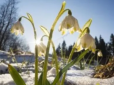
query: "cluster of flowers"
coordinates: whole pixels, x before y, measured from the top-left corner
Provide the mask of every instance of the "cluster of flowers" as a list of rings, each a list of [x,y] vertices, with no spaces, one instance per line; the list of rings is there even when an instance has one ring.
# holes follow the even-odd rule
[[[95,40],[90,34],[89,32],[84,33],[82,32],[85,30],[80,29],[78,22],[78,20],[74,17],[73,17],[71,13],[69,14],[64,18],[59,27],[59,31],[63,32],[62,33],[63,36],[69,29],[70,34],[72,34],[76,31],[80,33],[80,35],[82,35],[82,36],[78,38],[76,46],[77,51],[80,51],[84,49],[86,50],[87,49],[91,50],[94,54],[96,50]],[[11,33],[15,33],[15,35],[22,34],[24,33],[24,29],[19,19],[12,27],[11,29]],[[42,41],[41,41],[38,46],[38,51],[39,57],[41,55],[45,55],[46,51],[46,46],[44,45]],[[100,50],[98,53],[98,56],[102,56],[102,54]],[[83,36],[82,34],[83,33]]]
[[[72,58],[72,56],[74,52],[75,48],[77,52],[83,50],[84,48],[85,52],[80,55],[79,57],[83,55],[83,56],[88,52],[88,50],[93,52],[94,54],[97,51],[99,51],[98,54],[98,56],[102,56],[101,50],[100,52],[98,49],[96,49],[95,40],[90,34],[90,32],[89,28],[92,21],[91,19],[86,23],[82,29],[79,26],[78,20],[74,17],[73,18],[72,13],[70,9],[65,9],[65,6],[66,2],[64,2],[63,1],[62,6],[53,24],[51,28],[50,33],[48,32],[46,28],[42,26],[40,27],[45,34],[48,38],[48,42],[47,47],[43,44],[42,39],[41,37],[41,41],[38,45],[37,43],[35,45],[35,85],[38,85],[38,56],[42,56],[41,55],[45,56],[45,59],[43,69],[44,70],[42,75],[41,76],[42,81],[39,81],[39,83],[43,83],[40,85],[46,85],[47,81],[46,79],[47,71],[48,57],[50,45],[51,42],[53,48],[56,67],[57,77],[56,77],[51,85],[55,85],[58,81],[60,77],[60,75],[61,75],[65,72],[64,76],[63,74],[63,78],[61,84],[62,85],[63,85],[64,79],[65,81],[66,72],[70,66],[72,66],[74,64],[74,60],[76,63],[76,61],[78,62],[81,58],[77,60],[78,59],[74,59],[73,62],[69,63]],[[68,15],[64,18],[59,27],[59,32],[60,30],[63,36],[67,31],[69,31],[71,35],[72,34],[75,32],[79,32],[79,36],[78,39],[73,47],[68,60],[68,65],[66,65],[59,73],[58,70],[58,65],[57,58],[55,50],[55,47],[53,42],[52,39],[54,28],[58,20],[64,12],[65,12],[68,11]],[[22,34],[24,33],[24,29],[21,23],[21,19],[24,18],[25,18],[30,21],[33,27],[35,42],[36,42],[37,42],[37,35],[33,20],[31,15],[27,13],[27,15],[28,17],[23,16],[19,18],[19,20],[13,25],[11,29],[11,33],[14,33],[15,35]],[[10,64],[9,66],[9,71],[12,76],[14,79],[17,78],[14,73],[13,74],[11,70],[12,70],[16,72]],[[18,78],[20,78],[22,81],[22,83],[24,83],[23,79],[22,80],[18,73],[17,72]],[[19,82],[15,80],[15,82],[20,83],[20,82]],[[26,84],[22,84],[24,85]],[[50,85],[49,83],[48,85]]]

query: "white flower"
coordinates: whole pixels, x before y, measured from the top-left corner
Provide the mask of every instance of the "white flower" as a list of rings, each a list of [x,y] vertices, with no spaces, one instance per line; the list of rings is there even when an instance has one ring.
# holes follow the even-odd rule
[[[102,57],[103,56],[101,51],[98,51],[97,55],[100,57]]]
[[[76,31],[79,31],[80,33],[81,30],[78,23],[78,20],[71,15],[67,15],[69,16],[66,16],[62,22],[59,27],[59,31],[63,32],[62,33],[63,36],[65,34],[68,29],[71,35],[72,34]]]
[[[21,23],[19,22],[21,21],[17,21],[12,27],[11,29],[11,33],[15,33],[15,35],[22,34],[24,33],[24,29]]]
[[[82,37],[78,39],[77,44],[77,51],[82,51],[80,50],[85,49],[86,50],[87,49],[92,50],[93,53],[95,53],[96,46],[95,43],[95,39],[88,33],[86,33],[86,34],[82,36]]]
[[[43,43],[42,40],[38,45],[38,56],[45,56],[46,51],[46,47]]]

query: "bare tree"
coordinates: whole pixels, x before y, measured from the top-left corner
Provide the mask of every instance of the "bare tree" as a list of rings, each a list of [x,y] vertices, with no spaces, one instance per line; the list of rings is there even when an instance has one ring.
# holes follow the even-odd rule
[[[30,50],[25,48],[28,48],[27,44],[25,44],[25,42],[21,39],[13,34],[10,33],[10,30],[13,24],[16,22],[17,18],[16,15],[17,17],[17,9],[16,5],[18,4],[17,0],[5,0],[5,1],[0,7],[0,50],[9,50],[10,46],[11,47],[14,49],[19,49],[20,47],[20,50],[25,50],[23,51],[28,50]]]
[[[26,42],[25,39],[20,38],[13,36],[13,41],[10,41],[10,43],[9,47],[12,48],[12,49],[15,54],[15,51],[19,50],[24,51],[29,51],[29,47],[27,43],[24,42]]]

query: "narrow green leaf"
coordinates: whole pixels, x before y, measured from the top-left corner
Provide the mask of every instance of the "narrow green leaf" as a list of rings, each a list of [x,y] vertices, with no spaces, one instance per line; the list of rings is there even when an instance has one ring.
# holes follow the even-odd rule
[[[51,85],[49,81],[46,79],[46,84],[44,85]]]
[[[42,80],[43,72],[42,72],[39,78],[38,83],[40,85],[42,85]]]
[[[38,84],[41,85],[42,85],[42,82],[43,72],[42,72],[38,81]],[[44,85],[51,85],[49,81],[46,79],[46,84]]]
[[[94,56],[92,56],[89,62],[89,67],[91,63],[94,58]]]
[[[50,85],[56,85],[56,84],[61,76],[63,76],[61,75],[69,69],[69,67],[73,66],[76,62],[80,61],[88,52],[88,50],[87,50],[83,52],[83,54],[82,52],[78,58],[76,58],[69,63],[61,70],[60,71],[55,78],[52,84]]]
[[[41,30],[48,36],[49,36],[49,32],[48,31],[45,27],[41,26],[40,25]]]
[[[33,19],[31,15],[28,13],[27,14],[27,15],[30,21],[33,23]]]
[[[13,79],[16,84],[17,85],[26,85],[24,81],[16,70],[15,68],[10,65],[8,65],[8,68],[9,72]]]
[[[92,19],[89,19],[85,24],[82,29],[82,32],[87,26],[89,28],[92,22]]]

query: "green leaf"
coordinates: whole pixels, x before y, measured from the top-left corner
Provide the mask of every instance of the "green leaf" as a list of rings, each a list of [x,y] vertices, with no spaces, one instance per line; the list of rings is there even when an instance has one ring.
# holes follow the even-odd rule
[[[85,24],[82,29],[82,32],[87,26],[89,28],[92,22],[92,19],[89,19]]]
[[[38,85],[42,85],[42,84],[43,72],[42,72],[38,81]],[[49,81],[46,79],[46,84],[44,85],[51,85]]]
[[[94,56],[92,56],[89,62],[89,67],[91,63],[94,58]]]
[[[49,81],[46,79],[46,84],[44,85],[51,85]]]
[[[9,64],[8,67],[9,72],[13,79],[16,84],[17,85],[26,85],[24,81],[16,70],[16,69]]]
[[[49,32],[48,31],[45,27],[41,26],[40,25],[41,30],[48,36],[49,36]]]
[[[27,15],[30,21],[33,23],[33,19],[31,15],[28,13],[27,14]]]
[[[69,67],[73,66],[76,62],[78,62],[87,54],[89,50],[84,50],[86,51],[82,52],[78,58],[76,58],[69,63],[61,70],[60,71],[55,78],[52,84],[50,85],[56,85],[56,84],[64,72],[66,72],[69,68]]]
[[[39,78],[38,83],[40,85],[42,85],[42,80],[43,72],[42,72]]]

